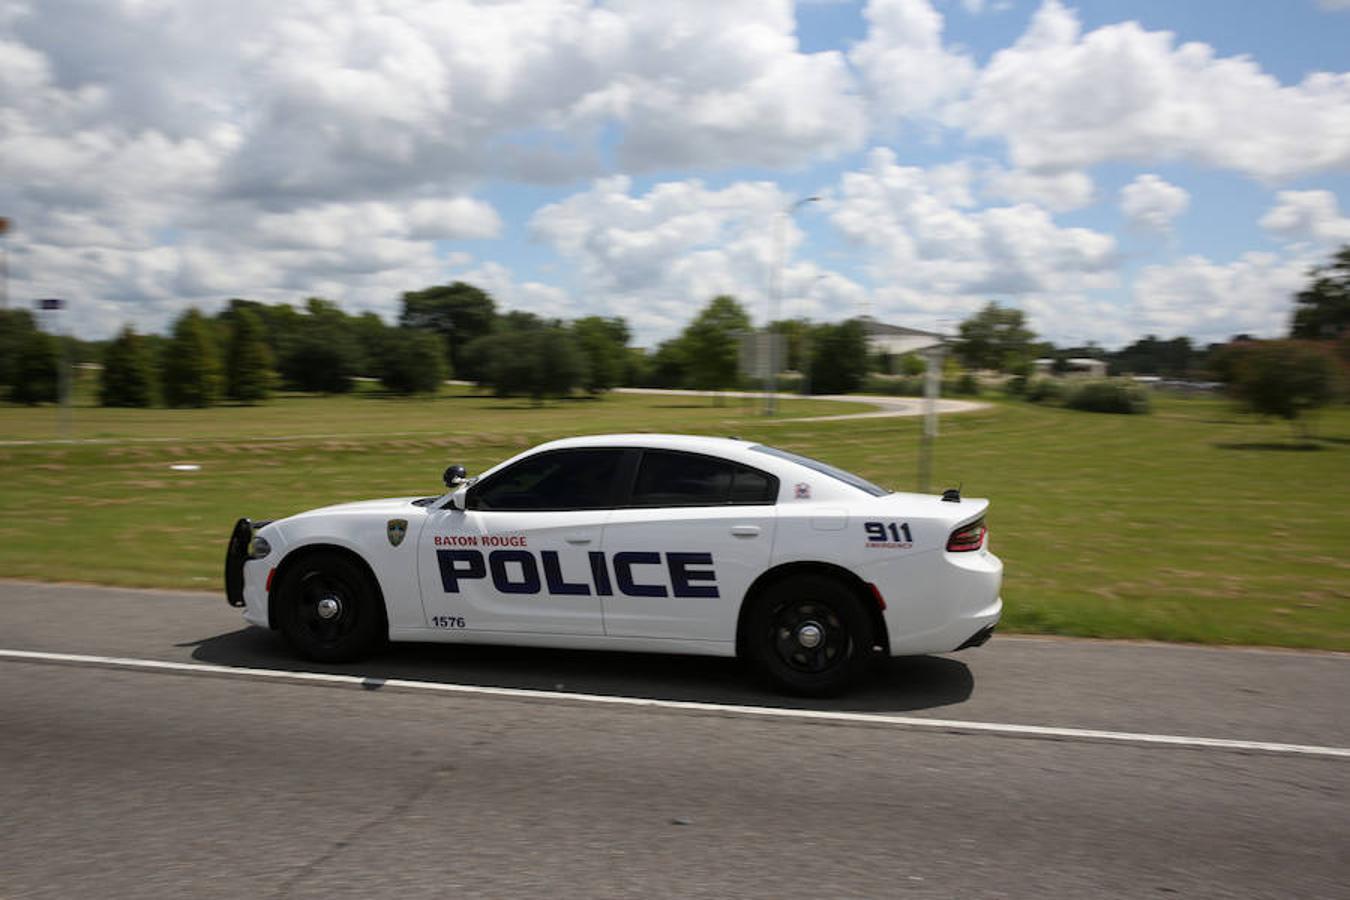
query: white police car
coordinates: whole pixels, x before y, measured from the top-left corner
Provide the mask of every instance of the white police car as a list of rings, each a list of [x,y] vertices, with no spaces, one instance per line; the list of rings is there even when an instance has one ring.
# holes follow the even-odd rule
[[[735,439],[635,433],[574,438],[545,443],[468,480],[458,465],[445,471],[449,492],[439,497],[378,500],[329,506],[268,523],[239,519],[229,543],[225,575],[227,599],[254,625],[280,629],[300,654],[331,663],[358,659],[384,640],[483,643],[743,656],[780,688],[803,693],[836,692],[854,678],[877,650],[892,655],[946,652],[984,643],[1000,618],[1002,562],[988,550],[984,500],[889,492],[847,472],[773,447]]]

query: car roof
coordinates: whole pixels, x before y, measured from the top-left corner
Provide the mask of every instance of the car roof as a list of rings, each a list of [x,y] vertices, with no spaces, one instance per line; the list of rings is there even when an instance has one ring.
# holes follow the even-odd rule
[[[726,455],[729,451],[733,455],[737,455],[755,444],[738,438],[675,434],[629,433],[582,436],[560,439],[539,445],[535,450],[595,447],[637,447],[680,450]]]

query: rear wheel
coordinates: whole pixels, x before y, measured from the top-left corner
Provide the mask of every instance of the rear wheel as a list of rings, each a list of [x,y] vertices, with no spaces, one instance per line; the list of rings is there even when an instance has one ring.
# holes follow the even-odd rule
[[[806,575],[784,578],[757,596],[748,612],[744,647],[749,658],[775,687],[791,693],[821,696],[840,692],[859,676],[872,656],[874,631],[871,620],[858,597],[843,583],[822,575]]]
[[[304,657],[323,662],[351,662],[366,656],[378,646],[387,635],[381,599],[369,574],[355,561],[343,554],[330,551],[319,551],[307,554],[287,568],[275,592],[278,603],[279,627],[290,644]]]

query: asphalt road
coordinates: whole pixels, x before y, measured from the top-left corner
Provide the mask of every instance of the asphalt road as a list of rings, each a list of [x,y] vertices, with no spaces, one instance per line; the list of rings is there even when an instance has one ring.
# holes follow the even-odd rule
[[[646,708],[338,688],[0,660],[0,897],[755,896],[773,897],[1350,896],[1350,762],[1343,758],[925,731],[879,724],[813,722]],[[733,662],[671,658],[408,645],[345,672],[377,677],[753,705],[781,705],[942,718],[1350,747],[1350,657],[1335,655],[999,637],[979,651],[884,664],[869,688],[830,703],[793,704],[744,684]],[[0,583],[0,648],[280,669],[302,669],[271,634],[248,628],[216,596]]]

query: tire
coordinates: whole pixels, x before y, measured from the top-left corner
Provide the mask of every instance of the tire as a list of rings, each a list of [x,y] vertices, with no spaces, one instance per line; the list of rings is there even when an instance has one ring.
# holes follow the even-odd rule
[[[847,585],[827,576],[810,574],[785,578],[770,586],[753,599],[745,623],[744,647],[748,659],[774,688],[788,693],[811,696],[836,695],[855,681],[871,661],[874,643],[874,626],[861,601]]]
[[[388,635],[382,599],[371,577],[360,564],[345,554],[332,551],[316,551],[307,554],[287,568],[274,594],[278,602],[278,626],[288,642],[299,654],[311,660],[329,663],[353,662],[362,659],[376,649]]]

